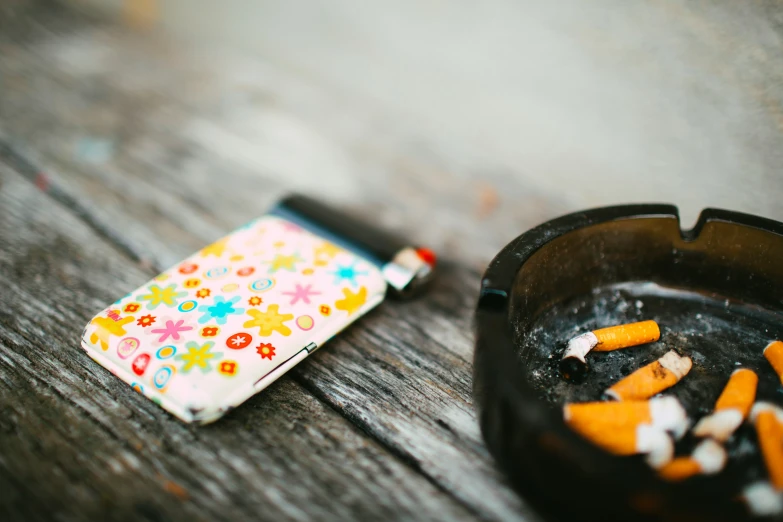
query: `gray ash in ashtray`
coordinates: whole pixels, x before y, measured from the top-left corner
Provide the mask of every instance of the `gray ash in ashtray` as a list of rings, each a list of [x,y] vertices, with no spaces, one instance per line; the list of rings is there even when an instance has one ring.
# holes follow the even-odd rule
[[[651,283],[628,283],[600,289],[554,306],[537,318],[523,341],[519,353],[525,364],[528,381],[539,394],[540,399],[559,409],[565,403],[603,400],[606,389],[635,370],[656,360],[671,349],[692,358],[693,368],[679,383],[661,394],[677,396],[693,423],[710,412],[733,371],[739,368],[748,368],[757,373],[759,380],[756,400],[783,404],[783,388],[778,377],[761,353],[770,341],[783,338],[783,316],[759,308],[710,296],[664,288]],[[644,320],[654,320],[660,325],[661,335],[659,342],[614,351],[588,354],[589,371],[583,382],[578,384],[566,381],[560,374],[559,363],[568,340],[577,335],[593,330]],[[747,421],[725,445],[729,459],[723,472],[738,477],[738,488],[767,475],[760,455],[754,428]],[[677,455],[688,454],[696,442],[689,434],[677,444]]]

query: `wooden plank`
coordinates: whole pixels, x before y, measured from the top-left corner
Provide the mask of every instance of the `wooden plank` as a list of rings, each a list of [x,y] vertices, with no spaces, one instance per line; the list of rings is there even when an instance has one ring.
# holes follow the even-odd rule
[[[412,304],[388,303],[294,372],[296,381],[477,512],[489,518],[515,518],[527,513],[496,475],[477,434],[470,399],[470,314],[481,265],[511,236],[564,210],[563,202],[540,196],[546,189],[582,206],[642,197],[673,198],[691,204],[691,217],[703,203],[759,209],[776,218],[775,166],[779,159],[780,118],[778,29],[756,6],[685,6],[675,0],[624,9],[598,32],[581,11],[548,10],[546,36],[555,45],[580,51],[563,55],[584,81],[593,102],[586,104],[552,73],[551,60],[513,60],[518,64],[538,63],[537,78],[553,88],[519,93],[530,84],[530,71],[509,68],[523,85],[485,91],[477,88],[474,69],[466,72],[464,86],[448,93],[462,104],[467,97],[496,93],[493,104],[476,103],[471,122],[498,132],[482,132],[460,122],[461,112],[435,121],[452,131],[451,146],[437,147],[438,124],[427,118],[422,125],[390,123],[368,98],[378,86],[401,113],[411,109],[393,81],[366,84],[359,79],[357,89],[335,90],[325,87],[323,78],[290,71],[290,64],[235,60],[192,61],[154,41],[88,27],[18,51],[2,65],[18,85],[0,105],[0,123],[19,148],[54,172],[55,182],[87,209],[98,226],[121,237],[131,250],[154,265],[163,267],[256,215],[285,190],[303,187],[341,202],[363,216],[403,230],[447,255],[446,273],[430,295]],[[668,30],[668,44],[649,52],[647,33],[625,22],[640,17]],[[457,145],[504,154],[504,160],[478,165],[465,161]],[[769,182],[767,198],[731,190],[739,170],[757,187]],[[303,61],[329,75],[345,73],[317,53]],[[505,180],[497,165],[524,171],[525,182]],[[512,105],[526,125],[505,125],[506,133],[493,127],[511,121],[507,114]],[[88,145],[113,144],[110,159]],[[733,126],[721,126],[726,107],[732,107]],[[627,60],[647,62],[659,57],[628,74]],[[364,72],[353,70],[338,81],[352,82]],[[589,180],[566,186],[577,171]],[[375,61],[377,47],[359,48]],[[39,92],[30,94],[28,78],[35,78]],[[707,172],[701,183],[687,173]],[[526,24],[537,25],[540,17],[526,16]],[[389,40],[396,49],[398,36],[391,30]],[[502,34],[495,44],[510,49]]]
[[[437,159],[394,148],[365,128],[375,125],[360,108],[338,103],[340,99],[259,63],[236,62],[236,71],[263,68],[261,77],[222,79],[215,71],[191,64],[199,73],[200,82],[178,54],[167,57],[133,38],[95,30],[55,37],[35,46],[17,48],[6,70],[21,82],[32,76],[47,96],[33,95],[20,88],[0,102],[0,129],[21,153],[40,162],[51,179],[49,187],[85,212],[93,225],[120,239],[151,266],[166,266],[255,216],[286,190],[307,186],[334,199],[371,221],[399,228],[446,255],[442,276],[429,295],[414,303],[387,303],[295,370],[295,380],[476,513],[486,518],[535,520],[535,516],[505,484],[483,446],[477,426],[470,392],[472,347],[471,316],[481,266],[508,238],[557,212],[557,205],[517,187],[504,187],[502,204],[491,175],[483,178],[444,168]],[[247,137],[240,131],[257,120],[269,119],[268,134],[294,132],[297,147],[273,155],[278,139],[258,132]],[[318,163],[288,165],[281,156],[311,153],[328,166],[327,172],[347,193],[339,194],[320,179],[324,174]],[[93,143],[109,136],[114,142],[111,157],[99,162],[79,151],[80,136]],[[84,70],[87,42],[101,42],[114,53],[97,69]],[[143,75],[129,88],[129,69]],[[134,283],[105,298],[105,303],[128,291]],[[75,112],[62,108],[89,106],[89,111]],[[247,151],[255,147],[268,151],[257,156]],[[184,87],[199,84],[195,94]],[[221,143],[232,153],[220,154]],[[525,204],[509,204],[510,196]]]
[[[87,25],[62,34],[50,35],[33,45],[10,46],[2,66],[6,85],[0,104],[0,128],[24,154],[44,164],[70,194],[78,195],[102,221],[121,228],[123,213],[148,217],[125,232],[126,239],[142,256],[159,266],[169,265],[259,213],[286,192],[297,189],[339,203],[358,214],[371,216],[379,223],[406,232],[445,255],[480,269],[506,242],[529,227],[566,210],[558,199],[547,198],[534,185],[510,182],[504,171],[476,169],[410,143],[403,130],[385,125],[376,109],[361,100],[349,99],[261,60],[221,55],[187,55],[153,38],[139,38],[116,29]],[[169,247],[155,240],[165,236]]]
[[[258,518],[304,520],[332,518],[359,520],[390,518],[465,519],[471,516],[462,506],[287,377],[214,425],[200,428],[181,424],[90,360],[77,345],[83,326],[103,303],[151,276],[113,248],[67,210],[0,164],[0,289],[0,445],[0,519],[108,520],[134,518],[161,520],[189,517],[197,520]]]

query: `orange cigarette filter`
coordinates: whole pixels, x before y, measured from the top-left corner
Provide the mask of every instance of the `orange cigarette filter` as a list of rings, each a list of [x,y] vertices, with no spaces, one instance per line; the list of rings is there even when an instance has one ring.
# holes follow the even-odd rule
[[[755,398],[758,381],[758,377],[752,370],[746,369],[738,369],[733,372],[727,384],[715,405],[715,410],[720,411],[726,409],[734,409],[740,411],[744,417],[748,415],[753,405]]]
[[[773,368],[783,384],[783,342],[776,340],[767,345],[764,350],[763,353],[765,357]]]
[[[616,400],[642,400],[647,399],[679,382],[691,370],[692,362],[689,357],[681,357],[673,350],[668,352],[658,360],[641,368],[619,381],[607,390],[606,394]]]
[[[592,436],[583,433],[579,434],[597,446],[614,455],[623,456],[642,454],[647,455],[647,463],[658,470],[672,460],[674,449],[673,442],[670,436],[664,431],[648,424],[641,424],[637,426],[618,428],[598,434],[593,431]]]
[[[747,416],[750,411],[755,399],[758,381],[758,376],[750,369],[739,369],[734,371],[715,405],[715,409],[713,413],[701,419],[694,428],[693,434],[698,437],[710,437],[722,442],[727,440],[736,430]]]
[[[716,474],[724,468],[727,458],[726,450],[718,443],[710,439],[707,439],[699,444],[694,450],[691,456],[675,458],[659,470],[660,477],[673,482],[681,481],[696,475],[705,475]]]
[[[592,351],[610,351],[658,341],[660,338],[660,330],[658,325],[655,321],[649,320],[640,322],[606,328],[593,331],[593,333],[597,339],[597,343]]]
[[[755,404],[751,412],[751,416],[756,429],[760,447],[772,487],[778,491],[783,491],[783,410],[770,403],[760,402]]]
[[[660,329],[655,321],[649,320],[640,322],[600,329],[582,334],[569,340],[560,365],[561,374],[568,380],[579,381],[587,374],[588,366],[585,356],[591,351],[611,351],[657,341],[660,337]]]
[[[589,438],[610,436],[612,430],[634,427],[644,424],[648,424],[672,434],[679,439],[684,435],[688,427],[688,420],[686,412],[677,398],[673,397],[660,397],[648,401],[602,402],[574,403],[564,405],[564,419],[571,428]]]
[[[667,432],[673,433],[676,437],[681,437],[687,429],[687,414],[675,397],[665,397],[649,401],[609,402],[600,402],[569,404],[564,407],[564,418],[569,427],[594,444],[615,455],[647,454],[649,463],[657,468],[671,460],[673,453],[673,443]]]

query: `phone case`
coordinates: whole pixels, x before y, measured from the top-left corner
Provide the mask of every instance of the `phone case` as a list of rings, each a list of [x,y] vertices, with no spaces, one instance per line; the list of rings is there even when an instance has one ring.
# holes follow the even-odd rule
[[[399,288],[404,277],[429,276],[427,255],[419,255],[411,262],[411,249],[399,248],[391,260],[352,238],[333,232],[347,221],[333,213],[301,217],[292,201],[307,209],[325,210],[312,201],[301,198],[288,201],[271,214],[262,217],[206,247],[106,308],[89,322],[83,334],[82,346],[89,356],[138,391],[184,421],[210,423],[261,390],[383,300],[389,283]]]

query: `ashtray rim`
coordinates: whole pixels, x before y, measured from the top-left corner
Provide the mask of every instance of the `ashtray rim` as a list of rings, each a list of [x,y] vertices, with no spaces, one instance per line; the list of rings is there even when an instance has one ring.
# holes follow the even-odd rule
[[[608,474],[616,474],[639,484],[640,489],[650,488],[679,497],[708,498],[710,493],[700,484],[674,486],[659,479],[653,471],[638,461],[628,461],[608,454],[589,443],[567,428],[561,417],[552,415],[552,410],[541,402],[521,374],[508,316],[516,278],[525,263],[542,247],[557,238],[579,229],[612,221],[645,218],[674,219],[681,226],[677,206],[665,204],[633,204],[597,208],[570,214],[548,221],[522,234],[510,242],[495,256],[482,277],[480,293],[475,314],[474,392],[482,433],[490,451],[518,489],[529,490],[530,484],[513,469],[525,465],[512,458],[516,448],[531,441],[520,442],[513,433],[523,425],[527,431],[539,432],[552,437],[551,443],[578,460],[589,461],[587,468],[601,467]],[[783,236],[783,223],[754,215],[708,207],[701,212],[694,228],[679,231],[684,241],[696,241],[707,223],[717,221],[740,225]]]

